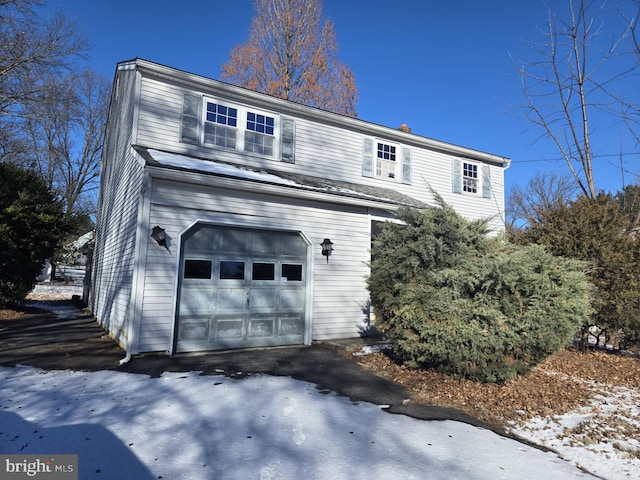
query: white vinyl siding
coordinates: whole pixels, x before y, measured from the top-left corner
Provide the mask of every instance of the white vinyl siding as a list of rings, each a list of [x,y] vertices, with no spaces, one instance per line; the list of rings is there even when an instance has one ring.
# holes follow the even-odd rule
[[[374,151],[377,140],[388,141],[383,137],[363,134],[362,130],[348,129],[314,120],[313,115],[295,117],[291,112],[279,111],[275,105],[269,108],[261,104],[257,111],[272,111],[278,115],[281,121],[286,118],[291,133],[286,142],[287,154],[282,153],[279,158],[270,159],[236,150],[207,147],[203,145],[193,145],[180,141],[183,97],[187,91],[182,87],[172,86],[154,79],[143,78],[138,144],[151,148],[258,168],[276,169],[288,172],[341,181],[346,181],[384,188],[391,188],[425,203],[433,203],[432,189],[450,203],[460,205],[460,212],[469,218],[483,218],[502,214],[498,206],[502,201],[494,201],[502,189],[502,169],[500,165],[487,165],[474,160],[479,165],[484,165],[479,171],[481,185],[487,185],[481,177],[486,173],[491,180],[492,195],[484,190],[474,197],[475,203],[470,204],[453,196],[452,181],[452,153],[419,147],[419,142],[411,145],[398,139],[389,141],[397,146],[398,179],[394,182],[387,182],[374,178]],[[226,105],[236,104],[249,105],[247,101],[227,100]],[[195,90],[190,93],[199,95],[204,99],[209,97]],[[284,138],[279,140],[278,148],[285,148]],[[212,92],[205,92],[218,99]]]
[[[121,102],[113,102],[109,114],[108,134],[105,141],[96,229],[96,242],[93,261],[92,284],[88,302],[93,314],[123,345],[126,341],[126,331],[132,291],[139,195],[143,177],[142,167],[136,160],[130,147],[133,130],[135,86],[135,71],[131,70],[121,73],[116,92]]]
[[[160,149],[165,149],[179,148],[183,145],[188,148],[194,147],[181,141],[181,128],[183,109],[184,94],[188,92],[192,95],[201,96],[198,92],[189,92],[164,83],[154,79],[143,77],[141,83],[141,93],[138,126],[138,137],[132,142],[142,145],[154,145]]]
[[[312,339],[343,338],[357,336],[365,325],[365,316],[361,307],[367,304],[368,294],[364,280],[368,272],[370,238],[368,234],[369,218],[366,209],[333,206],[334,210],[327,210],[326,205],[313,202],[285,200],[262,195],[210,188],[205,186],[184,184],[163,180],[154,180],[152,188],[150,225],[162,225],[168,236],[176,243],[168,250],[151,243],[147,252],[145,283],[140,331],[140,351],[165,350],[170,343],[177,281],[177,260],[179,253],[179,236],[196,220],[218,224],[301,231],[313,244],[312,278],[308,288],[313,289],[313,300],[310,313],[313,321]],[[334,252],[327,263],[321,252],[320,244],[325,237],[334,242]]]

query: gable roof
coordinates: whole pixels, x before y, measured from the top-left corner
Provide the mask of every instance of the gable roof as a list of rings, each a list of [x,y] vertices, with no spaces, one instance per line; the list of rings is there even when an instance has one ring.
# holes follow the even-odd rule
[[[359,200],[368,204],[373,203],[380,203],[379,207],[392,206],[398,207],[404,206],[422,209],[429,207],[425,203],[391,189],[365,185],[273,170],[269,169],[235,165],[230,163],[205,159],[134,146],[135,151],[144,159],[146,166],[177,171],[196,173],[250,183],[283,187],[298,192],[295,196],[304,197],[306,193],[318,193],[328,195],[337,203],[353,203],[347,200]]]

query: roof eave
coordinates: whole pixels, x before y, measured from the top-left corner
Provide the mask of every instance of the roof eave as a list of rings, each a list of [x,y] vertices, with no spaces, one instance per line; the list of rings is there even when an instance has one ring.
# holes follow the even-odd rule
[[[145,169],[152,178],[203,185],[237,191],[249,191],[262,194],[345,205],[379,209],[391,211],[395,211],[402,207],[420,208],[418,206],[392,201],[386,201],[382,199],[368,199],[339,193],[314,190],[301,187],[295,187],[254,180],[216,174],[208,172],[202,172],[171,166],[162,165],[154,161],[147,161]]]

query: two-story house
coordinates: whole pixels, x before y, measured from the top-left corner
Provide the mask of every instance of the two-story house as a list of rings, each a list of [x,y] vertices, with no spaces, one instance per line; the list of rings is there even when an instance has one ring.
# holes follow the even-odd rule
[[[508,159],[398,130],[304,106],[136,58],[117,65],[102,161],[102,173],[90,289],[87,300],[96,318],[132,354],[155,351],[178,352],[292,344],[357,336],[369,328],[367,279],[369,268],[371,238],[381,222],[392,220],[398,207],[429,208],[435,191],[467,218],[491,217],[495,230],[503,229],[504,191],[503,172]]]

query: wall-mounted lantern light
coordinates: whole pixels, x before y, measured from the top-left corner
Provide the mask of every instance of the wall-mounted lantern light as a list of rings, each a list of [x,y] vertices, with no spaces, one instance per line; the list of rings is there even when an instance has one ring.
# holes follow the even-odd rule
[[[159,245],[164,247],[167,248],[166,238],[166,234],[164,229],[159,226],[154,226],[151,233],[151,238],[155,240],[158,244]]]
[[[333,249],[333,243],[329,238],[325,238],[321,244],[320,244],[322,248],[322,255],[327,257],[327,264],[329,261],[329,256],[331,256]]]

